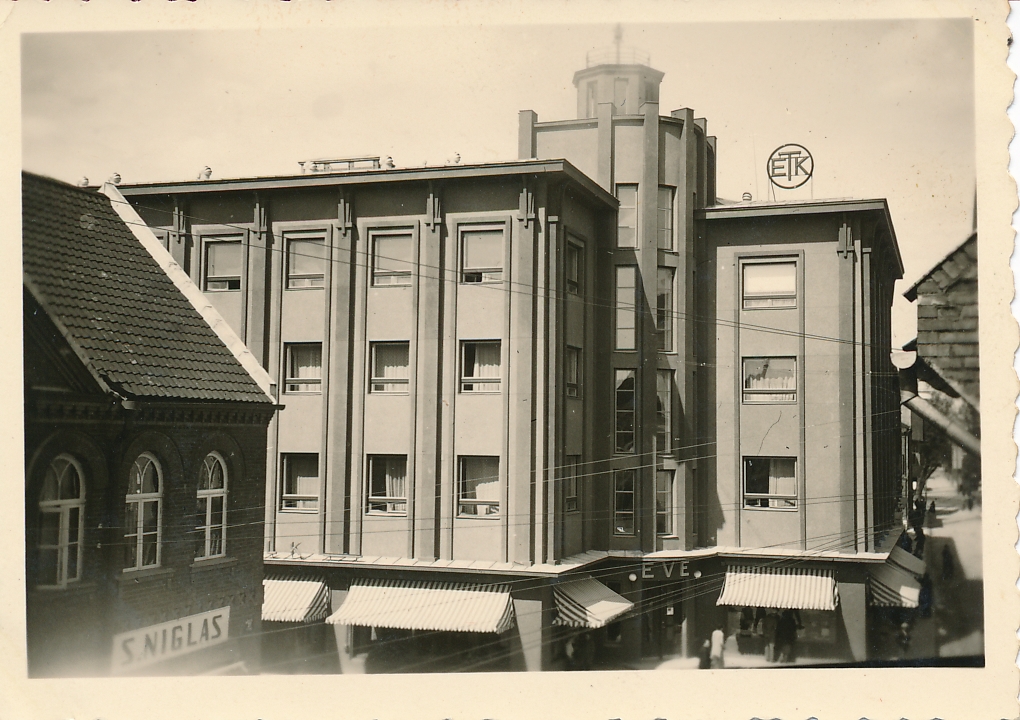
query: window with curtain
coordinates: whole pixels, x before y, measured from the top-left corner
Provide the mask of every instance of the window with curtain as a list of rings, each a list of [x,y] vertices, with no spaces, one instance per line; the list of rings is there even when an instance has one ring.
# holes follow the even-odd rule
[[[656,475],[656,533],[660,535],[673,535],[673,494],[674,470],[657,470]]]
[[[306,288],[320,288],[324,286],[324,273],[326,265],[326,248],[325,237],[322,232],[310,233],[284,233],[287,251],[287,289]]]
[[[635,531],[634,515],[635,511],[635,471],[632,469],[614,470],[614,535],[633,535]]]
[[[216,292],[221,291],[235,291],[241,289],[242,266],[243,260],[242,243],[240,239],[223,240],[211,238],[202,238],[205,252],[203,279],[204,277],[203,290]]]
[[[211,452],[205,457],[200,473],[197,495],[198,537],[198,546],[196,550],[196,559],[225,556],[227,474],[225,459],[217,452]]]
[[[366,510],[368,514],[407,515],[407,495],[406,491],[407,477],[407,455],[371,455],[368,460],[369,476]]]
[[[502,227],[483,229],[461,229],[461,281],[465,283],[485,283],[502,281],[504,229]]]
[[[636,410],[635,395],[635,370],[615,370],[615,453],[633,453],[635,440],[635,414]]]
[[[39,566],[36,581],[39,586],[52,587],[64,587],[81,578],[85,495],[84,473],[78,461],[70,455],[61,454],[50,463],[44,477],[39,500],[40,525],[38,547]]]
[[[672,449],[672,408],[674,371],[668,370],[657,370],[656,379],[657,385],[656,430],[656,448],[659,453],[670,453]]]
[[[787,262],[745,262],[742,266],[742,307],[746,309],[791,308],[796,306],[797,292],[796,261]]]
[[[404,342],[371,343],[371,364],[370,393],[397,393],[404,394],[408,393],[409,342]]]
[[[413,234],[405,232],[395,233],[371,233],[372,257],[372,286],[406,286],[411,284],[413,265]]]
[[[637,247],[638,229],[638,184],[616,184],[616,196],[619,202],[618,219],[618,231],[617,246],[632,248]]]
[[[616,350],[634,350],[636,346],[636,317],[637,287],[636,266],[617,266],[616,271],[615,302]]]
[[[322,343],[290,343],[285,345],[286,364],[285,393],[321,393],[322,363]]]
[[[564,484],[564,510],[568,512],[578,511],[579,505],[580,459],[580,455],[568,455],[565,459],[565,465],[563,474]]]
[[[580,348],[568,346],[565,348],[564,363],[564,371],[566,391],[567,397],[578,398],[582,396],[582,353]]]
[[[151,453],[142,453],[134,462],[129,475],[124,526],[125,571],[159,566],[161,558],[161,514],[163,481],[161,465]]]
[[[460,458],[458,492],[458,515],[470,517],[497,517],[500,513],[501,486],[499,476],[499,458],[494,456],[464,456]]]
[[[319,459],[317,453],[285,453],[281,455],[282,477],[281,509],[292,511],[317,511],[318,503],[320,487],[319,468]]]
[[[499,392],[501,377],[500,369],[501,361],[501,341],[472,341],[461,343],[461,391],[474,393]]]
[[[657,204],[657,243],[659,249],[674,250],[674,225],[673,221],[675,188],[668,186],[659,186]]]
[[[657,267],[657,289],[656,330],[659,350],[669,352],[674,351],[674,334],[673,330],[675,323],[674,292],[674,269],[670,267]]]
[[[584,255],[583,244],[573,236],[569,236],[565,248],[564,258],[565,270],[565,283],[567,293],[579,295],[584,293]]]
[[[746,507],[773,509],[795,509],[797,505],[796,459],[777,457],[746,457],[744,461],[744,503]]]
[[[796,377],[796,359],[792,357],[742,358],[743,386],[743,403],[771,403],[796,401],[797,382]]]

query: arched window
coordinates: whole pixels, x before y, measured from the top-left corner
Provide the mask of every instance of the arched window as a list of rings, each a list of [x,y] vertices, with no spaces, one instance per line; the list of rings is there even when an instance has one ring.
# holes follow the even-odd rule
[[[163,483],[161,466],[154,456],[147,452],[141,454],[134,462],[130,474],[126,499],[125,532],[125,570],[131,570],[159,566],[161,551],[161,502]]]
[[[211,452],[205,458],[201,469],[197,492],[198,542],[196,553],[197,559],[225,556],[226,514],[227,473],[225,460],[217,452]]]
[[[39,503],[40,519],[38,584],[42,586],[63,587],[80,578],[82,561],[81,550],[83,539],[85,491],[84,474],[78,462],[71,455],[61,454],[50,463],[44,478]]]

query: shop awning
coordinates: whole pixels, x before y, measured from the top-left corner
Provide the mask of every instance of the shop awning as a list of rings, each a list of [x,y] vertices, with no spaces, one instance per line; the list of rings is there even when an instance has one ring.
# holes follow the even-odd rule
[[[323,620],[328,614],[329,593],[326,585],[321,578],[311,578],[299,576],[294,574],[270,573],[263,579],[264,597],[262,609],[262,620],[274,622],[300,622],[309,623]]]
[[[918,578],[924,575],[925,571],[925,564],[923,560],[915,556],[898,546],[894,546],[888,557],[888,562],[899,567]]]
[[[326,622],[333,624],[423,630],[492,633],[501,633],[514,626],[514,611],[508,586],[459,583],[386,580],[361,580],[354,583],[342,605]]]
[[[554,596],[558,613],[552,624],[578,628],[597,628],[602,627],[633,608],[633,603],[613,591],[600,582],[589,577],[575,579],[565,579],[554,587]]]
[[[838,589],[831,570],[783,567],[729,566],[726,572],[723,591],[715,604],[723,606],[758,607],[764,608],[810,610],[835,610],[839,603]]]
[[[920,583],[910,574],[890,561],[870,570],[871,605],[877,606],[915,608],[919,606]]]

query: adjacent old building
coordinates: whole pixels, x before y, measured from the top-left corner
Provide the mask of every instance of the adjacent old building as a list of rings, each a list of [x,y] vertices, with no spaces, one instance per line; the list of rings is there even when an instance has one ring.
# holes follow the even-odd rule
[[[266,429],[275,409],[269,379],[228,326],[207,308],[200,292],[180,273],[149,231],[112,185],[98,192],[23,173],[25,487],[27,645],[29,676],[225,672],[258,672]]]

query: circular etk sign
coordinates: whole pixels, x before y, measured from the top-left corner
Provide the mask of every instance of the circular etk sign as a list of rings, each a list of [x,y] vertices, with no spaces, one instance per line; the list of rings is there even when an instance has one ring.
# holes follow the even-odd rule
[[[793,189],[802,186],[813,176],[813,159],[809,151],[801,145],[792,143],[783,145],[772,152],[768,160],[767,171],[770,180],[775,186],[785,189]]]

